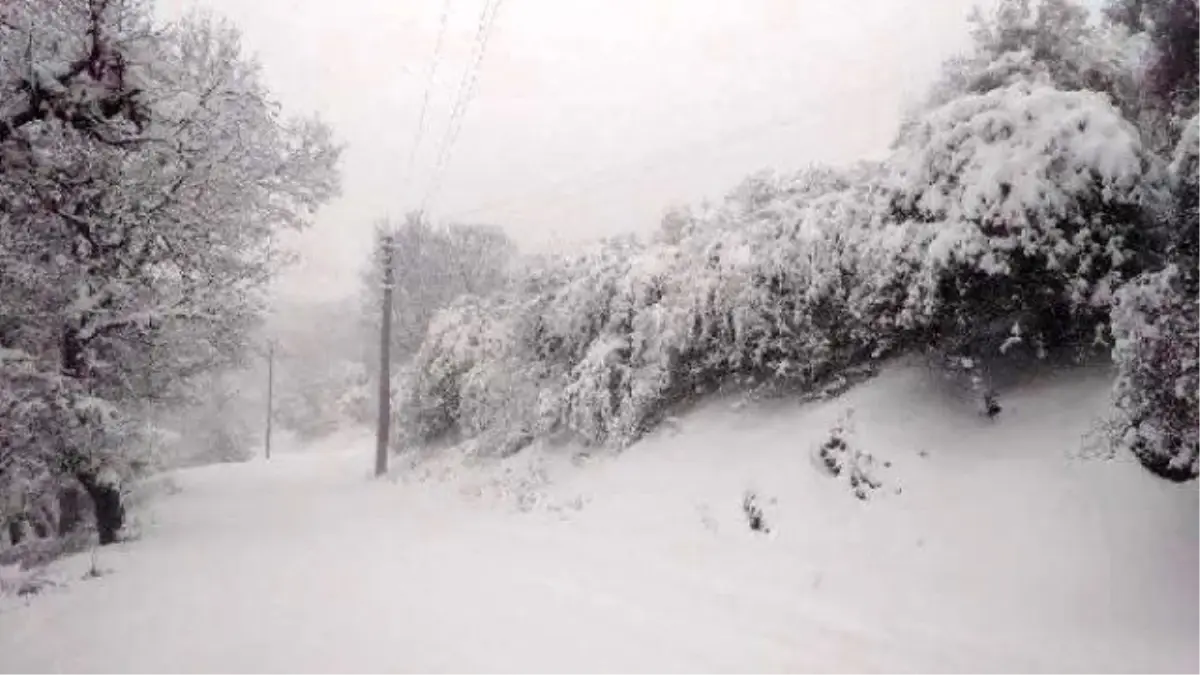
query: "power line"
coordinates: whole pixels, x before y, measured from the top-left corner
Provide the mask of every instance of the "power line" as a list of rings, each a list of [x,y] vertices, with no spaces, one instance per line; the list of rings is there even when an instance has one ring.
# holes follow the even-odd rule
[[[391,324],[393,304],[393,291],[395,227],[390,226],[382,238],[382,296],[381,300],[380,349],[377,432],[374,473],[377,478],[387,473],[390,438],[391,394]],[[411,184],[412,170],[424,133],[429,101],[448,23],[450,0],[443,0],[438,30],[423,93],[416,131],[409,153],[402,185]]]
[[[439,191],[444,170],[448,164],[451,151],[461,130],[462,120],[473,95],[493,23],[500,4],[501,0],[488,0],[481,12],[473,52],[459,84],[451,114],[435,166],[429,187],[421,205],[421,212]]]
[[[481,12],[472,55],[460,81],[445,134],[438,155],[430,185],[421,203],[420,211],[424,212],[427,206],[435,197],[440,188],[441,180],[462,127],[462,121],[475,92],[493,25],[503,0],[487,0]]]
[[[414,140],[411,146],[403,179],[406,182],[411,183],[411,177],[416,155],[424,134],[427,112],[436,73],[447,27],[450,4],[450,0],[443,0],[438,30],[436,37],[434,49],[426,79]]]

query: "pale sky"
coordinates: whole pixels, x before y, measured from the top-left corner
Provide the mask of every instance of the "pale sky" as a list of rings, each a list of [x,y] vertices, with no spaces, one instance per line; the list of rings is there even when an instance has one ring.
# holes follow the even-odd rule
[[[503,225],[524,250],[546,249],[617,233],[652,231],[667,206],[720,197],[746,175],[761,169],[794,170],[814,162],[843,162],[882,154],[891,139],[904,106],[924,93],[943,59],[967,45],[969,0],[505,0],[499,9],[471,103],[430,213],[434,220],[462,220]],[[483,0],[450,0],[449,22],[412,177],[405,175],[444,0],[159,0],[166,17],[197,4],[229,18],[242,29],[246,50],[260,58],[268,84],[289,113],[319,112],[345,144],[342,196],[319,213],[316,225],[294,243],[303,261],[280,282],[284,295],[326,299],[356,292],[374,220],[415,209],[427,190],[457,90],[475,40]]]

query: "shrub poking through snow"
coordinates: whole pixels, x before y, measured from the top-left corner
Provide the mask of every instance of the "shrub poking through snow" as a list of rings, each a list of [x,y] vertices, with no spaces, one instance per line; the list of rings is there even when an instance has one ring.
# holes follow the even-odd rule
[[[953,354],[937,353],[934,357],[936,366],[940,368],[952,379],[963,378],[980,413],[990,419],[995,418],[1002,410],[997,392],[993,387],[981,359],[974,357]]]
[[[763,511],[758,502],[758,498],[756,493],[752,491],[746,491],[743,498],[742,509],[747,519],[748,525],[752,531],[759,532],[766,534],[770,532],[770,529],[766,523]]]
[[[861,450],[852,442],[853,430],[853,410],[849,409],[831,429],[829,436],[817,449],[815,456],[818,467],[832,477],[844,479],[855,496],[861,500],[866,500],[883,484],[873,474],[875,463],[874,457],[869,453]]]

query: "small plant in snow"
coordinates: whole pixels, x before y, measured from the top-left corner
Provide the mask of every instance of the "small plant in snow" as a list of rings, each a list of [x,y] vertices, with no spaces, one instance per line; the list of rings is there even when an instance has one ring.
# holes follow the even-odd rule
[[[98,548],[93,547],[90,557],[90,564],[88,569],[83,576],[84,580],[92,579],[107,575],[110,571],[99,566]]]
[[[752,531],[761,532],[765,534],[770,533],[770,529],[765,522],[764,514],[758,500],[756,493],[752,491],[748,491],[744,494],[742,506],[743,511],[747,518],[749,526]]]
[[[851,441],[853,433],[853,410],[849,409],[830,430],[829,437],[817,448],[816,457],[819,467],[833,477],[845,478],[856,497],[861,500],[867,500],[872,492],[882,486],[881,482],[873,476],[875,461],[871,454],[857,448]]]

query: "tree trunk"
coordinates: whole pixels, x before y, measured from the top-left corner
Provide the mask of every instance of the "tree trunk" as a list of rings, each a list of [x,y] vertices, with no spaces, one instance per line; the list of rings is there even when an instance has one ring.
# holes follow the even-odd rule
[[[43,513],[35,511],[31,516],[28,521],[32,529],[34,537],[38,539],[45,539],[50,537],[52,530]]]
[[[121,500],[120,490],[115,486],[102,483],[98,480],[98,476],[92,472],[79,472],[75,476],[93,501],[100,546],[115,543],[118,539],[119,532],[124,523],[125,510]]]
[[[22,516],[17,516],[8,522],[9,538],[12,546],[18,546],[25,538],[25,530],[22,526]]]
[[[58,526],[58,536],[64,537],[78,529],[85,519],[86,507],[84,492],[81,486],[73,485],[65,485],[60,488],[58,496],[60,512]]]
[[[75,477],[79,482],[92,500],[100,544],[107,545],[117,541],[119,532],[124,523],[125,512],[118,487],[101,482],[96,471],[75,471]],[[63,373],[67,376],[81,381],[85,379],[88,370],[84,352],[84,344],[75,328],[67,326],[62,333],[61,356]]]

